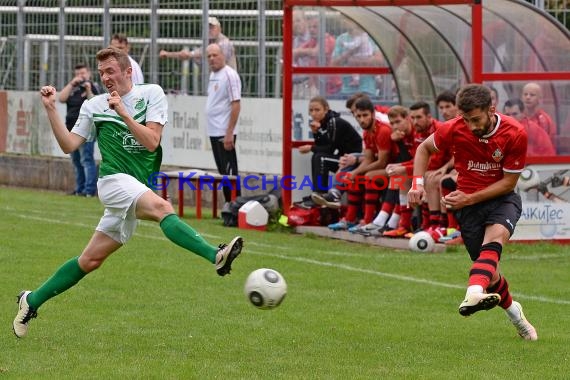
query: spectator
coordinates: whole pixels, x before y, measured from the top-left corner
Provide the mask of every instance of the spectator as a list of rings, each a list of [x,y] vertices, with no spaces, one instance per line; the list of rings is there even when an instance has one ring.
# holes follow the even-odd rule
[[[528,141],[527,156],[556,156],[556,151],[546,131],[525,116],[524,111],[524,103],[518,98],[506,100],[504,107],[504,114],[512,117],[522,124],[526,131],[528,136]]]
[[[376,66],[381,64],[383,60],[378,47],[370,38],[367,34],[360,29],[357,24],[347,19],[343,21],[346,31],[336,38],[335,48],[332,55],[332,66]],[[366,75],[352,74],[354,75],[343,76],[341,94],[345,95],[354,93],[356,91],[363,92],[370,96],[376,95],[376,80],[373,75]]]
[[[481,85],[467,85],[460,90],[457,97],[457,104],[463,116],[445,124],[418,147],[414,161],[413,185],[408,194],[408,202],[413,206],[420,204],[425,195],[423,180],[430,154],[442,150],[453,150],[458,174],[458,189],[444,197],[442,201],[448,209],[456,213],[462,227],[462,234],[466,248],[472,261],[465,298],[458,308],[460,314],[467,317],[479,311],[491,309],[498,305],[503,308],[520,336],[526,340],[538,340],[537,332],[524,315],[521,304],[513,300],[507,280],[501,273],[500,264],[503,248],[513,234],[522,211],[521,197],[513,191],[524,168],[527,144],[527,137],[523,127],[511,118],[502,119],[491,105],[491,97],[489,89]]]
[[[310,39],[306,42],[293,50],[293,62],[299,62],[301,66],[319,67],[320,44],[322,43],[324,47],[324,54],[322,66],[327,67],[331,65],[332,54],[335,47],[335,38],[327,32],[322,37],[320,34],[320,22],[318,15],[311,15],[305,17],[310,36]],[[341,77],[334,75],[329,75],[326,80],[324,89],[327,96],[337,94],[341,87]],[[319,77],[315,76],[310,76],[308,82],[308,94],[312,97],[320,95]]]
[[[225,59],[225,64],[237,71],[237,61],[234,47],[230,39],[223,34],[220,22],[216,17],[209,17],[208,20],[209,25],[208,36],[209,44],[219,44]],[[160,58],[174,58],[182,60],[192,60],[200,65],[202,57],[202,48],[197,48],[189,52],[186,48],[179,51],[171,52],[166,50],[162,50],[158,53]]]
[[[241,81],[237,72],[227,64],[220,45],[213,43],[208,46],[206,50],[210,73],[208,88],[208,95],[206,104],[207,132],[210,140],[215,161],[219,173],[225,175],[238,175],[238,169],[237,156],[235,146],[238,131],[237,124],[241,107]],[[225,209],[231,200],[231,188],[224,187]],[[239,187],[236,192],[239,196]]]
[[[362,139],[350,123],[340,117],[340,114],[330,109],[328,102],[324,97],[318,96],[311,99],[309,103],[309,114],[312,119],[310,125],[314,138],[314,145],[304,145],[299,147],[300,153],[313,153],[311,162],[312,174],[312,184],[316,192],[325,193],[331,187],[329,184],[329,172],[335,173],[339,168],[339,159],[346,154],[357,153],[362,153]]]
[[[545,110],[540,107],[542,100],[542,90],[539,84],[531,82],[526,84],[523,88],[521,99],[523,101],[525,109],[524,112],[526,117],[537,124],[547,132],[554,146],[556,146],[557,129],[550,115]]]
[[[65,122],[68,131],[72,130],[79,116],[80,108],[85,101],[103,92],[100,86],[91,80],[91,69],[85,64],[81,63],[74,66],[74,77],[62,90],[59,95],[59,101],[67,106]],[[97,187],[97,168],[94,157],[94,153],[95,137],[91,140],[86,142],[70,154],[74,168],[75,174],[75,188],[71,195],[92,197],[96,195]]]
[[[292,47],[294,52],[298,48],[306,44],[311,38],[305,17],[304,12],[297,9],[293,11],[293,42]],[[309,76],[302,74],[298,74],[293,77],[293,98],[305,98],[310,96],[308,89],[309,89]],[[309,66],[309,60],[308,56],[297,56],[293,63],[294,66]]]
[[[126,35],[121,33],[117,33],[112,36],[110,45],[121,50],[128,54],[130,50],[130,46]],[[129,55],[128,56],[131,63],[132,71],[132,83],[135,85],[144,83],[144,77],[141,68],[137,62]]]

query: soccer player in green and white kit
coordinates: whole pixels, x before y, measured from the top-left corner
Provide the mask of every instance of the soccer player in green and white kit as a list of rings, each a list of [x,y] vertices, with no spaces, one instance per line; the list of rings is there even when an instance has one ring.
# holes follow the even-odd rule
[[[72,152],[96,133],[102,158],[100,165],[100,178],[98,182],[98,196],[105,207],[105,211],[91,239],[79,257],[74,257],[62,265],[43,285],[32,291],[23,291],[18,297],[19,310],[13,324],[14,333],[21,338],[27,334],[29,321],[36,316],[38,308],[46,301],[72,287],[87,274],[100,267],[109,256],[127,242],[134,232],[138,219],[157,221],[166,237],[178,245],[212,262],[220,276],[230,273],[232,261],[240,254],[243,242],[241,237],[236,237],[228,244],[222,244],[218,247],[212,246],[187,224],[178,218],[171,204],[160,197],[145,185],[150,175],[160,169],[162,150],[160,145],[162,130],[167,123],[168,105],[162,87],[153,84],[133,85],[131,80],[132,68],[127,54],[112,47],[100,50],[96,56],[101,80],[109,93],[93,97],[82,105],[79,118],[71,132],[67,130],[56,109],[56,89],[49,85],[41,89],[42,101],[58,144],[65,153]]]

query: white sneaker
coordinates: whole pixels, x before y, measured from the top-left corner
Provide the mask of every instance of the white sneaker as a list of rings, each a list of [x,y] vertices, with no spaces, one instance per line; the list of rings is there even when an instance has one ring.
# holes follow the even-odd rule
[[[517,309],[518,317],[516,320],[511,320],[511,321],[517,330],[519,336],[526,340],[536,341],[538,338],[537,333],[535,329],[526,318],[523,312],[522,307],[519,302],[513,301],[511,306]]]
[[[216,261],[215,266],[217,273],[221,276],[223,276],[230,273],[231,269],[231,265],[233,261],[241,252],[243,245],[243,239],[238,236],[233,239],[229,244],[220,244],[219,249],[216,256]]]
[[[28,305],[27,301],[27,297],[32,291],[22,291],[18,296],[17,302],[19,306],[18,312],[13,322],[13,330],[15,334],[18,338],[22,338],[27,335],[28,329],[28,323],[31,318],[37,318],[37,312]]]
[[[489,310],[493,308],[499,304],[501,300],[500,295],[495,293],[474,293],[467,295],[466,299],[460,304],[459,309],[459,313],[463,316],[469,316],[479,311],[484,310]]]
[[[364,236],[373,236],[371,235],[379,236],[383,227],[375,224],[374,223],[370,223],[365,225],[360,225],[349,228],[349,232],[363,235]]]

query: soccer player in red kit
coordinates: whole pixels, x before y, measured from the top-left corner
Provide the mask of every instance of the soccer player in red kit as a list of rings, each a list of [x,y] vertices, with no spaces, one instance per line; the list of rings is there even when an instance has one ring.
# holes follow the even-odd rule
[[[352,170],[342,174],[342,187],[348,190],[348,204],[346,215],[339,222],[328,225],[331,230],[346,230],[358,225],[358,214],[361,209],[362,198],[365,197],[365,213],[364,218],[367,224],[373,219],[376,212],[376,206],[379,202],[380,192],[378,185],[371,181],[359,182],[364,177],[373,179],[378,176],[385,178],[385,168],[393,154],[391,137],[392,131],[390,127],[376,119],[375,108],[370,99],[365,96],[355,101],[355,117],[361,127],[364,131],[363,135],[364,147],[363,156],[357,167]],[[313,198],[318,205],[318,199]]]
[[[513,191],[520,174],[524,168],[527,145],[527,135],[523,127],[512,119],[496,113],[491,101],[490,89],[482,85],[473,84],[462,87],[457,97],[457,105],[463,116],[443,125],[419,146],[415,154],[413,183],[407,198],[411,206],[419,205],[424,197],[423,178],[431,153],[443,150],[452,150],[455,158],[455,167],[458,172],[457,190],[442,198],[445,207],[453,211],[460,222],[465,246],[473,262],[471,267],[465,300],[459,305],[459,313],[465,317],[481,310],[488,310],[500,305],[505,311],[521,337],[527,340],[537,340],[536,330],[524,316],[521,305],[512,299],[506,279],[501,274],[499,265],[502,249],[514,232],[515,226],[521,214],[522,206],[520,196]]]

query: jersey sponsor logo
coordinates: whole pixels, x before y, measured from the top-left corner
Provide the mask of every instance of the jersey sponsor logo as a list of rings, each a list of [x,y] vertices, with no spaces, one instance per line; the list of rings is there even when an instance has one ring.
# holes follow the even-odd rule
[[[489,140],[487,139],[480,138],[479,141],[480,142],[487,144],[489,143]]]
[[[503,156],[503,155],[502,151],[498,148],[493,152],[492,157],[493,158],[495,162],[500,162],[502,160]]]
[[[499,163],[487,162],[477,162],[470,160],[469,159],[467,166],[467,170],[470,170],[482,172],[486,172],[492,170],[497,170],[501,169],[501,165]]]
[[[136,100],[135,106],[135,110],[139,111],[144,109],[145,105],[145,100],[143,98],[139,98],[141,99]]]
[[[128,133],[124,133],[122,137],[123,143],[122,141],[123,149],[124,149],[130,153],[133,153],[138,152],[142,150],[143,150],[147,149],[139,143],[134,137],[132,134]]]

